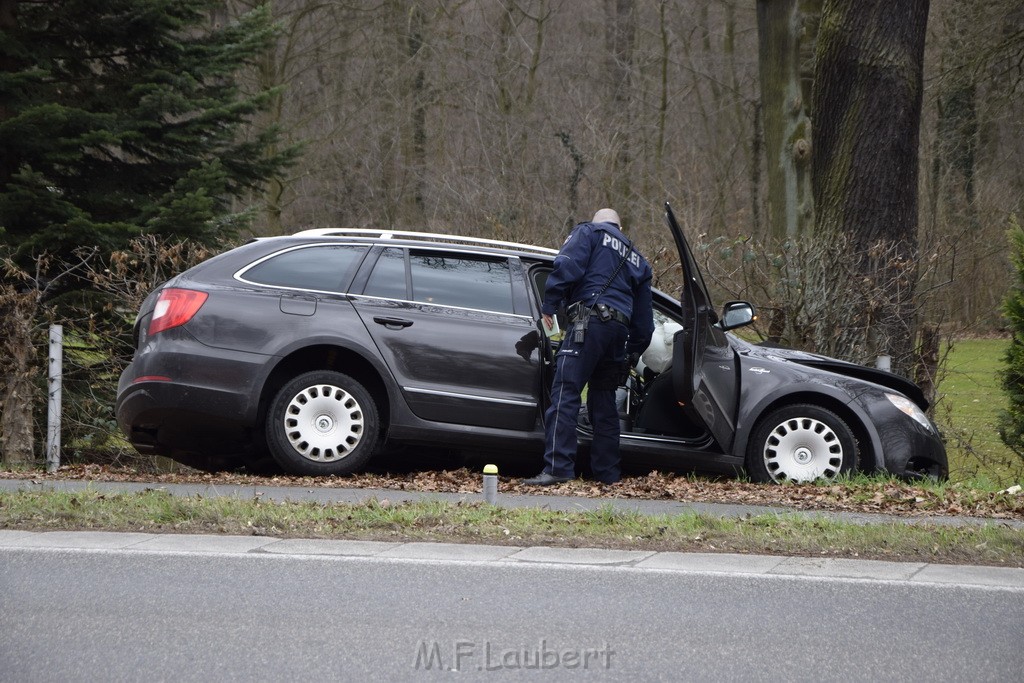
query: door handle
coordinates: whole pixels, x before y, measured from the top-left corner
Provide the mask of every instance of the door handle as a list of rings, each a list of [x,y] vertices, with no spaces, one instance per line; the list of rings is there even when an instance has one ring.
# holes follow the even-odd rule
[[[413,321],[399,318],[377,316],[372,319],[377,323],[393,329],[410,327],[413,323]]]

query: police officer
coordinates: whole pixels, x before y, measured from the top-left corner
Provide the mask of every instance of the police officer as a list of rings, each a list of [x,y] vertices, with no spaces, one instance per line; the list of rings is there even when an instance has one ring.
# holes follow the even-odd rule
[[[587,400],[589,417],[594,431],[591,447],[591,467],[594,479],[606,483],[620,481],[619,419],[615,401],[615,392],[628,357],[632,365],[650,342],[654,328],[651,289],[652,269],[622,232],[620,219],[616,211],[606,208],[598,211],[591,222],[577,225],[561,248],[547,281],[542,309],[545,324],[549,325],[560,304],[565,306],[571,323],[558,350],[550,404],[546,412],[545,467],[540,474],[523,482],[532,485],[551,485],[573,479],[577,446],[576,430],[582,390],[589,383]]]

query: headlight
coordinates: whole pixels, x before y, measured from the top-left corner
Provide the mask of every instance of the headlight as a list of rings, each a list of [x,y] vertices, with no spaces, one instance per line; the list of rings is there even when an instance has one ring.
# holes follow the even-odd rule
[[[887,393],[884,395],[896,408],[920,424],[928,430],[933,431],[931,422],[919,406],[904,396]]]

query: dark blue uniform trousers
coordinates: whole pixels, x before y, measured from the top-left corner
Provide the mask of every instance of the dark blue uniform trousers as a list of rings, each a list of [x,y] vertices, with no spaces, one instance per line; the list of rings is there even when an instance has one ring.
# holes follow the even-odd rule
[[[591,448],[591,467],[594,478],[599,481],[614,482],[620,480],[619,435],[619,420],[615,400],[615,382],[610,380],[625,360],[625,347],[628,331],[626,326],[616,321],[601,322],[598,318],[592,316],[582,344],[573,342],[573,327],[569,329],[556,356],[556,366],[551,393],[551,404],[545,413],[545,472],[557,477],[574,477],[577,446],[576,429],[583,387],[589,382],[587,403],[589,416],[594,432]]]

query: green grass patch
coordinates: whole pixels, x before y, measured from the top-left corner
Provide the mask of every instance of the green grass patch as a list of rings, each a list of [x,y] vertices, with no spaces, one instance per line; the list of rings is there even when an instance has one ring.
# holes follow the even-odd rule
[[[939,386],[939,398],[936,408],[936,418],[946,439],[950,465],[950,478],[954,481],[970,480],[982,487],[1002,487],[1021,482],[1024,477],[1024,461],[1003,444],[996,430],[998,415],[1007,407],[1007,398],[1001,386],[1001,376],[1005,369],[1004,357],[1010,340],[997,339],[966,339],[955,341],[948,353],[946,372]]]
[[[141,493],[107,494],[91,491],[77,493],[38,491],[0,492],[0,528],[39,530],[99,530],[162,533],[213,533],[291,537],[406,541],[411,540],[502,544],[522,546],[542,545],[674,551],[751,553],[883,559],[1024,567],[1024,531],[1004,525],[953,527],[923,524],[853,524],[824,517],[808,518],[794,515],[723,518],[693,513],[674,515],[643,515],[606,506],[591,512],[560,512],[534,508],[512,509],[481,504],[434,501],[395,504],[374,500],[361,504],[326,504],[307,502],[274,502],[257,499],[182,497],[151,489]]]

